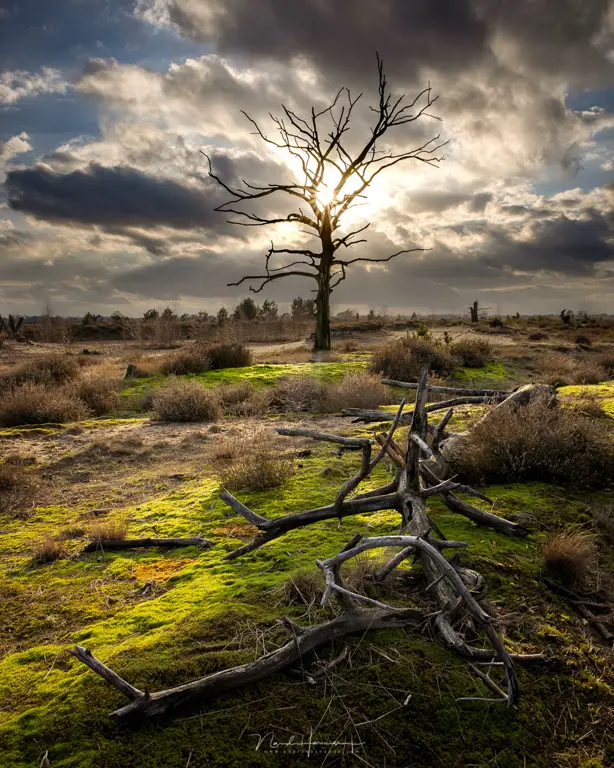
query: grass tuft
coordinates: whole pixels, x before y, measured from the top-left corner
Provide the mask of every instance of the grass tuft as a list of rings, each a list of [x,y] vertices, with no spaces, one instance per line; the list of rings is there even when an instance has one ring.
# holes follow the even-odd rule
[[[179,422],[206,422],[215,421],[222,416],[218,393],[207,388],[195,381],[173,381],[157,390],[151,401],[151,407],[157,419],[162,421]]]
[[[584,531],[563,531],[550,534],[543,546],[543,554],[546,567],[549,572],[568,582],[577,582],[591,569],[597,566],[597,549],[594,534]]]

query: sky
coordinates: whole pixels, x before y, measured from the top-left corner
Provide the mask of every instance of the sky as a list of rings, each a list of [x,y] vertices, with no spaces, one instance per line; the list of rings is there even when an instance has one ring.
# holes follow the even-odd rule
[[[302,115],[328,106],[341,86],[363,94],[354,111],[348,144],[355,147],[368,138],[377,96],[376,50],[381,55],[392,92],[412,100],[428,83],[439,98],[427,115],[410,125],[392,128],[382,147],[404,152],[438,135],[447,142],[438,168],[411,160],[381,175],[347,222],[352,228],[370,222],[366,243],[355,246],[353,257],[383,258],[405,248],[423,248],[385,263],[357,263],[332,295],[333,310],[439,313],[462,313],[474,299],[494,313],[558,313],[564,308],[614,314],[614,0],[290,0],[0,0],[0,313],[38,314],[47,306],[62,315],[121,313],[136,317],[149,308],[169,306],[186,313],[232,307],[248,294],[247,286],[227,287],[243,275],[261,271],[268,247],[303,248],[309,242],[294,224],[252,229],[233,225],[215,209],[229,197],[210,179],[203,151],[211,157],[214,170],[229,183],[291,183],[295,169],[291,159],[258,138],[242,109],[272,137],[271,115],[280,115],[282,103]],[[304,277],[276,281],[255,298],[276,300],[282,307],[296,296],[310,297],[314,284]],[[258,210],[284,214],[294,209],[281,197]]]

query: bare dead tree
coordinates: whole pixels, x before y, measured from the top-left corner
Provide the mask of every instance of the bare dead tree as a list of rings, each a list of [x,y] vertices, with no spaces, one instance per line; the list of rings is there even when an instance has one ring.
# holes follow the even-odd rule
[[[346,142],[355,106],[363,94],[353,97],[347,88],[340,89],[330,105],[303,118],[282,104],[283,116],[270,116],[280,136],[271,139],[253,118],[243,112],[255,129],[255,134],[272,147],[285,151],[300,164],[302,179],[293,183],[259,186],[243,181],[241,187],[231,187],[215,174],[208,155],[209,175],[233,197],[215,210],[236,216],[229,223],[253,227],[289,222],[300,225],[305,233],[319,239],[320,250],[305,248],[277,248],[271,243],[262,273],[247,275],[231,285],[239,285],[246,281],[253,282],[249,289],[257,293],[271,282],[290,276],[308,277],[316,281],[316,324],[314,346],[316,350],[330,350],[330,294],[345,279],[347,268],[359,262],[388,262],[402,254],[426,250],[422,248],[406,248],[385,257],[340,258],[337,252],[367,241],[359,236],[369,227],[368,223],[343,234],[342,223],[345,214],[359,203],[365,192],[380,173],[400,163],[411,160],[437,167],[442,158],[436,154],[446,143],[437,135],[417,147],[399,153],[380,145],[390,129],[413,123],[421,118],[437,118],[428,112],[438,97],[432,97],[430,84],[408,103],[405,95],[392,98],[384,72],[383,61],[377,54],[379,102],[370,108],[375,116],[368,138],[358,151],[353,151]],[[285,215],[259,215],[236,206],[278,194],[289,196],[298,208]]]
[[[303,670],[305,657],[316,649],[348,635],[384,628],[401,628],[435,634],[443,644],[468,659],[468,667],[485,687],[484,695],[460,698],[514,706],[520,693],[514,664],[542,660],[541,654],[517,655],[510,653],[497,632],[494,620],[480,603],[485,591],[485,581],[477,572],[461,566],[457,556],[449,560],[443,555],[447,549],[463,550],[467,543],[448,540],[427,514],[428,499],[437,494],[450,509],[509,535],[526,535],[526,530],[489,512],[485,512],[454,495],[453,491],[486,497],[451,478],[440,480],[430,467],[439,460],[438,441],[444,436],[450,413],[429,433],[427,405],[427,372],[423,370],[418,387],[405,451],[395,441],[395,432],[402,423],[403,400],[389,430],[375,439],[353,438],[301,429],[278,429],[282,435],[304,437],[360,449],[362,457],[358,471],[347,480],[330,506],[269,520],[224,491],[222,498],[259,531],[251,543],[227,555],[227,560],[241,556],[298,527],[302,527],[321,520],[384,509],[397,510],[402,526],[396,535],[369,538],[357,533],[338,554],[316,563],[324,575],[326,584],[321,605],[326,605],[334,598],[337,616],[316,626],[301,627],[287,617],[280,620],[288,636],[286,644],[250,663],[225,670],[158,692],[140,691],[79,645],[70,653],[130,699],[128,703],[111,714],[118,719],[135,714],[150,716],[166,712],[197,698],[209,698],[256,682],[300,662]],[[371,576],[374,588],[386,583],[391,600],[377,599],[350,589],[343,580],[342,566],[367,550],[397,551]],[[424,610],[402,604],[402,565],[412,556],[419,562],[424,580]],[[386,456],[398,467],[393,481],[385,486],[347,499]],[[376,441],[381,446],[374,458],[371,453]]]

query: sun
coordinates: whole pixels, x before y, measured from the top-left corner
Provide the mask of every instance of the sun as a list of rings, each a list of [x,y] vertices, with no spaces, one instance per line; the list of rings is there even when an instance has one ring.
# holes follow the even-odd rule
[[[334,188],[323,182],[316,188],[316,202],[321,209],[328,207],[334,202],[335,197],[334,192]]]

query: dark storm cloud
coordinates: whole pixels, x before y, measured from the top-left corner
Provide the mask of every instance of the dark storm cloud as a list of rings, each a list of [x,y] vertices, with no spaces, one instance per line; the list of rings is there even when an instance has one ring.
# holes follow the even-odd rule
[[[151,176],[130,167],[108,167],[92,164],[86,169],[63,174],[42,166],[8,172],[6,183],[10,206],[14,209],[49,221],[108,226],[164,226],[179,229],[226,227],[222,218],[213,209],[218,203],[212,189],[190,188],[170,180]]]

